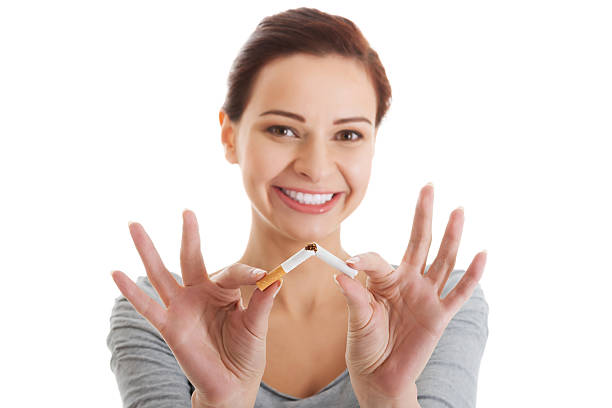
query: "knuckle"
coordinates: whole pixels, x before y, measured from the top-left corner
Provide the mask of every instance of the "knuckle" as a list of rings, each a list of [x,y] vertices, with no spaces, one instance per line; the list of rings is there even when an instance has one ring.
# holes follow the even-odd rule
[[[411,242],[415,244],[415,245],[423,241],[424,241],[425,237],[424,233],[418,229],[413,229],[411,236]]]
[[[434,261],[433,265],[435,265],[435,268],[440,269],[448,269],[454,262],[452,258],[449,253],[445,252],[446,253],[440,253],[439,255]]]
[[[232,271],[239,270],[245,267],[245,265],[241,263],[236,262],[226,267],[227,270]]]
[[[458,231],[452,230],[448,232],[447,241],[448,241],[450,245],[456,245],[461,239],[461,231]]]
[[[231,266],[233,273],[233,274],[243,276],[248,276],[255,268],[249,265],[241,263],[235,263]]]
[[[375,260],[381,260],[382,258],[377,252],[369,251],[371,252],[367,252],[365,255]]]
[[[231,274],[231,266],[224,268],[218,272],[212,275],[211,274],[210,280],[216,283],[221,282],[219,281],[227,280],[228,278]]]

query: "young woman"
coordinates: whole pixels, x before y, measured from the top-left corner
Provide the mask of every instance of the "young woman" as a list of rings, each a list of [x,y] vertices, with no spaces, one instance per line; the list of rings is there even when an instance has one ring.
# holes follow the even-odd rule
[[[431,240],[433,185],[424,186],[418,198],[410,240],[400,265],[392,265],[373,252],[359,254],[347,263],[360,272],[354,280],[317,260],[306,261],[281,280],[261,292],[254,283],[305,245],[315,241],[344,261],[351,257],[340,242],[340,224],[357,208],[367,190],[378,127],[388,108],[391,92],[382,64],[352,21],[304,7],[264,18],[236,58],[229,79],[229,92],[219,115],[226,160],[240,166],[245,188],[252,203],[252,223],[249,241],[242,257],[234,264],[209,274],[202,257],[195,213],[185,209],[180,259],[182,276],[168,272],[141,224],[131,222],[129,230],[148,274],[135,283],[119,270],[112,275],[123,296],[115,301],[107,343],[112,353],[111,367],[116,376],[124,406],[221,407],[431,407],[436,406],[470,407],[475,405],[478,368],[488,334],[487,319],[488,307],[478,283],[485,267],[486,252],[477,254],[466,271],[453,270],[463,225],[463,209],[452,211],[439,253],[431,265],[425,266]]]

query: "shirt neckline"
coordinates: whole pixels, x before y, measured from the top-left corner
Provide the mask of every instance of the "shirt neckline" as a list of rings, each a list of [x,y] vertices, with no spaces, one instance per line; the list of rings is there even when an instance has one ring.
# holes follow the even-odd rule
[[[346,376],[348,375],[348,367],[338,376],[328,384],[316,393],[308,397],[304,398],[299,398],[279,391],[268,385],[262,381],[261,381],[260,385],[264,388],[273,393],[279,396],[289,400],[304,400],[315,397],[332,387],[342,380]]]

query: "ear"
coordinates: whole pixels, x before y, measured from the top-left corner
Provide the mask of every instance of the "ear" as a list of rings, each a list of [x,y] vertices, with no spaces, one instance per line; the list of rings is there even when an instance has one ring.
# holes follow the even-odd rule
[[[236,142],[236,131],[233,124],[226,113],[222,109],[219,112],[219,122],[221,126],[221,141],[224,147],[225,152],[225,156],[229,163],[234,164],[238,163],[237,157]]]

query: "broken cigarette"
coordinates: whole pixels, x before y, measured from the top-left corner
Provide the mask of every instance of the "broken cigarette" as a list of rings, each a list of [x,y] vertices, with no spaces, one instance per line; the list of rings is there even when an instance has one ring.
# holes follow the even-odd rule
[[[278,280],[282,279],[283,276],[303,262],[314,255],[320,258],[328,264],[353,278],[357,275],[358,271],[351,268],[337,257],[320,246],[315,242],[314,242],[307,245],[302,249],[293,255],[280,265],[268,273],[256,283],[260,290],[264,290]]]
[[[315,254],[315,252],[311,250],[307,247],[302,249],[293,255],[274,269],[266,274],[265,276],[256,282],[256,283],[260,290],[263,290],[278,280],[280,280],[284,275]]]

